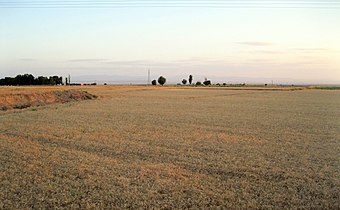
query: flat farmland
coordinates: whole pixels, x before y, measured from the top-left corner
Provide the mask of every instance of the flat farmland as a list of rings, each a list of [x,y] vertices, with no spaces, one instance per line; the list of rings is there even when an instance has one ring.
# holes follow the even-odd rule
[[[98,86],[96,87],[71,87],[85,90],[92,94],[97,95],[98,99],[35,107],[19,110],[0,111],[0,209],[86,209],[91,208],[124,209],[128,208],[137,209],[216,209],[220,208],[237,209],[272,209],[300,208],[315,209],[340,209],[340,90],[316,90],[276,91],[263,89],[193,88],[126,86]],[[10,90],[12,93],[42,91],[37,88],[0,88],[0,96]]]

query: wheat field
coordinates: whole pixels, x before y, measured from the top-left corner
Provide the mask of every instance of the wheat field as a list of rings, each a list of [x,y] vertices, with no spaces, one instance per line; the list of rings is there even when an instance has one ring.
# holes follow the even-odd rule
[[[99,208],[114,209],[216,209],[220,208],[237,209],[288,209],[340,209],[340,90],[300,90],[292,91],[234,90],[226,88],[193,88],[126,86],[98,86],[96,87],[71,87],[85,90],[99,97],[97,99],[67,103],[60,103],[20,110],[0,111],[0,209],[95,209]],[[0,98],[6,91],[17,92],[35,92],[38,88],[0,88]]]

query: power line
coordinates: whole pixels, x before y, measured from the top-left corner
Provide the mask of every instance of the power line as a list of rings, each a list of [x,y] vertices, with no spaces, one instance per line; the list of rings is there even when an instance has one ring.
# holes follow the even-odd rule
[[[212,5],[216,4],[221,5],[303,5],[339,5],[340,2],[314,2],[316,1],[308,2],[288,2],[290,1],[282,2],[269,2],[265,1],[253,2],[247,2],[243,1],[239,2],[229,1],[165,1],[161,2],[157,1],[152,1],[147,1],[142,2],[136,1],[110,1],[112,2],[104,1],[99,1],[95,2],[91,1],[73,1],[63,2],[55,1],[43,2],[39,1],[33,2],[0,2],[0,5],[6,5],[10,6],[19,5],[27,6],[32,5],[118,5],[122,4],[129,5],[151,5],[149,4],[156,5],[193,5],[208,4]]]
[[[211,8],[304,8],[335,9],[340,9],[340,2],[338,1],[327,0],[323,1],[317,0],[311,0],[293,1],[289,0],[285,1],[279,0],[275,1],[267,0],[256,0],[252,1],[246,0],[237,1],[233,0],[213,0],[209,1],[205,0],[167,0],[163,1],[151,0],[140,1],[136,0],[125,0],[97,1],[89,0],[67,1],[58,1],[54,0],[48,1],[32,1],[0,1],[0,8],[129,8],[127,7],[135,8],[158,7],[189,7],[196,8],[194,7]]]
[[[192,2],[190,3],[199,2],[217,2],[232,3],[230,2],[239,3],[259,3],[263,2],[270,3],[335,3],[339,1],[335,0],[327,0],[323,1],[319,0],[299,0],[295,1],[291,0],[239,0],[241,1],[233,0],[209,0],[211,1],[205,0],[165,0],[161,1],[157,0],[109,0],[111,1],[105,0],[100,0],[96,1],[90,0],[73,0],[68,1],[62,0],[52,0],[48,1],[36,0],[30,1],[0,1],[0,3],[50,3],[55,2],[60,3],[77,2],[75,3],[88,2],[93,2],[108,3],[123,2],[127,3],[136,2],[140,3],[151,2],[165,3],[172,2]]]
[[[134,0],[127,1],[122,0],[100,1],[83,0],[75,1],[58,1],[52,0],[54,1],[0,1],[0,4],[38,4],[36,3],[43,4],[56,4],[56,3],[60,4],[75,3],[79,4],[88,3],[112,4],[119,3],[138,3],[142,4],[149,3],[157,3],[161,4],[176,3],[189,3],[193,4],[200,3],[214,3],[229,4],[233,3],[240,4],[257,4],[261,3],[270,4],[331,4],[329,3],[334,4],[339,3],[339,1],[332,1],[328,0],[324,1],[274,1],[267,0],[245,1],[241,1],[213,0],[209,1],[203,0],[185,0],[181,1],[177,0],[168,1],[170,0],[165,1],[149,0],[142,1]]]

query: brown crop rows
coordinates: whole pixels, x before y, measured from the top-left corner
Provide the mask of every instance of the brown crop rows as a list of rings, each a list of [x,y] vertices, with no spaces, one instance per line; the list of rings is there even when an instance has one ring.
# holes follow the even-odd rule
[[[34,109],[25,109],[18,111],[0,111],[0,209],[83,209],[92,208],[123,209],[127,208],[160,209],[216,209],[220,208],[237,209],[289,209],[335,209],[339,208],[340,192],[340,91],[310,90],[287,91],[227,90],[226,89],[158,87],[108,86],[86,87],[89,93],[100,96],[98,99],[68,103],[52,104]],[[20,92],[39,92],[36,87],[18,90],[11,88],[12,94]],[[3,93],[9,90],[0,88]]]

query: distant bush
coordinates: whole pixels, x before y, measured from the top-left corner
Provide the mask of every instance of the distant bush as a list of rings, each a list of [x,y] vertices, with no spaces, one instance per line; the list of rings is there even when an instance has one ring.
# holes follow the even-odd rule
[[[203,84],[199,81],[197,81],[196,84],[196,86],[201,86]]]
[[[157,81],[156,80],[152,80],[152,85],[157,85]]]
[[[187,81],[186,79],[183,79],[182,82],[183,85],[186,85]]]
[[[227,83],[223,83],[223,86],[227,86]]]
[[[83,85],[85,86],[92,85],[97,85],[97,83],[84,83]],[[104,86],[106,84],[105,82]]]
[[[206,80],[202,83],[207,86],[210,85],[211,85],[211,81],[210,80]]]

